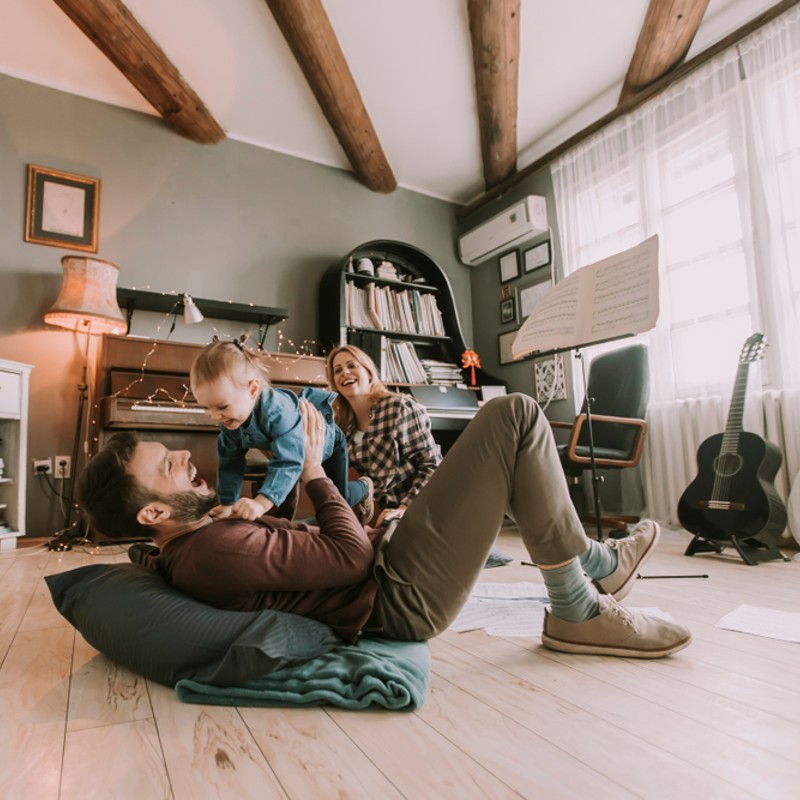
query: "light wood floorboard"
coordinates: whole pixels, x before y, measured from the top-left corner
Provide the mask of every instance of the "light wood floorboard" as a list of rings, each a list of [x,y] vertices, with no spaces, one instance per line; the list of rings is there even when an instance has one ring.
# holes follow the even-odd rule
[[[418,712],[348,711],[331,708],[287,709],[222,708],[181,703],[171,689],[151,683],[102,657],[54,609],[43,576],[89,563],[127,561],[122,548],[51,553],[42,548],[25,548],[0,556],[0,715],[4,737],[0,755],[0,796],[5,800],[82,800],[87,797],[146,800],[304,800],[322,798],[441,800],[481,798],[741,798],[796,798],[800,778],[800,645],[718,629],[718,620],[741,604],[800,612],[800,560],[746,566],[731,549],[720,555],[682,556],[690,538],[682,531],[665,531],[658,548],[625,605],[661,608],[691,627],[695,640],[687,650],[660,661],[572,656],[542,649],[538,638],[494,638],[481,631],[447,633],[432,642],[432,673],[428,700]],[[482,581],[541,581],[513,530],[505,530],[497,544],[518,560],[507,566],[483,572]],[[659,576],[702,574],[709,578]]]

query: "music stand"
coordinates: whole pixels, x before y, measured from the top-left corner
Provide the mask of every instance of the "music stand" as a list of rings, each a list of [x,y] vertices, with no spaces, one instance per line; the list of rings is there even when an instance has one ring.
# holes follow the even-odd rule
[[[599,505],[598,482],[593,433],[591,423],[591,399],[588,395],[586,372],[580,351],[586,347],[635,335],[650,330],[655,326],[658,315],[658,236],[652,236],[632,248],[576,270],[554,286],[539,302],[519,329],[512,345],[512,353],[516,356],[542,357],[573,350],[581,360],[593,490],[599,538],[602,539]]]
[[[591,415],[593,398],[589,396],[585,362],[582,351],[584,347],[601,344],[629,337],[634,334],[625,334],[593,342],[571,347],[556,348],[548,351],[534,353],[536,358],[548,357],[570,351],[574,351],[574,358],[580,361],[584,400],[583,411],[586,415],[586,425],[588,441],[591,479],[596,526],[598,541],[603,541],[599,484],[603,481],[602,476],[598,475],[595,454],[595,450]]]

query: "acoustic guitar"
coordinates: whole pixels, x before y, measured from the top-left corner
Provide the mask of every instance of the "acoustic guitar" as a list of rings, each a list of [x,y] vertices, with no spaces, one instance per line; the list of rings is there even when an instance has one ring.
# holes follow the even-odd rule
[[[720,553],[724,544],[732,544],[748,565],[774,558],[783,559],[772,538],[783,533],[787,520],[786,508],[774,488],[774,478],[782,463],[782,455],[777,447],[754,433],[743,431],[742,424],[749,365],[763,356],[765,342],[762,333],[754,333],[745,342],[741,351],[725,432],[713,435],[702,442],[697,453],[698,474],[682,494],[678,506],[678,516],[682,526],[695,535],[684,555],[713,550]]]

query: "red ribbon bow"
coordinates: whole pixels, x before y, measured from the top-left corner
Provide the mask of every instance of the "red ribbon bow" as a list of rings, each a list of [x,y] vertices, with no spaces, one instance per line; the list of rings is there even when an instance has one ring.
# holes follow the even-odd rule
[[[462,368],[466,369],[470,368],[471,372],[470,377],[470,386],[476,386],[475,368],[481,368],[481,363],[478,355],[473,349],[467,349],[462,354]]]

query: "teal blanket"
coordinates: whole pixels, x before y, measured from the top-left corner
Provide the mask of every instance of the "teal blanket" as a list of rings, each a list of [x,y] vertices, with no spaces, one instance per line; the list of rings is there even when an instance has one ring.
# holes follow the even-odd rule
[[[188,703],[227,706],[278,707],[331,705],[349,709],[380,707],[393,710],[414,710],[422,705],[426,695],[430,670],[430,650],[427,642],[403,642],[375,639],[362,639],[358,644],[337,646],[330,652],[305,662],[271,672],[263,677],[232,686],[214,686],[186,679],[178,681],[175,687],[179,700]]]

